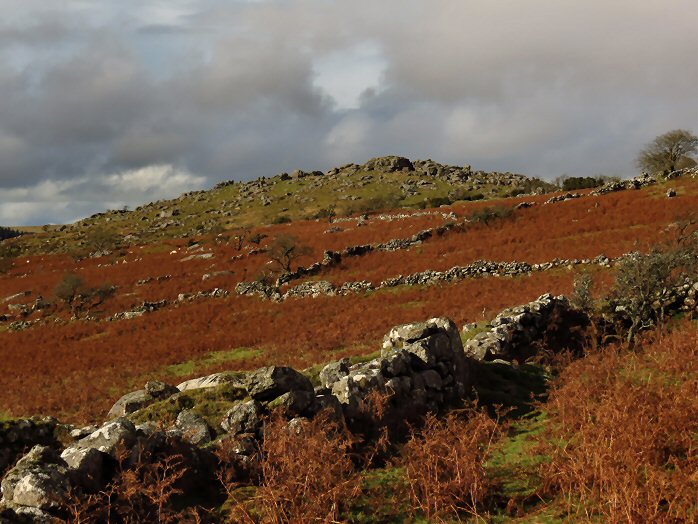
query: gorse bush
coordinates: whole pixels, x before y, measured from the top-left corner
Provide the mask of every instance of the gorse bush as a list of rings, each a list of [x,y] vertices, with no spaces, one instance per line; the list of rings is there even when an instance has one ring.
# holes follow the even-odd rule
[[[487,207],[480,210],[471,215],[470,220],[471,222],[483,224],[487,226],[494,222],[510,218],[513,216],[513,211],[511,208],[502,206],[496,206],[492,207]]]
[[[561,189],[564,191],[570,191],[583,189],[594,188],[600,186],[604,184],[604,180],[602,178],[588,177],[570,177],[563,180]]]

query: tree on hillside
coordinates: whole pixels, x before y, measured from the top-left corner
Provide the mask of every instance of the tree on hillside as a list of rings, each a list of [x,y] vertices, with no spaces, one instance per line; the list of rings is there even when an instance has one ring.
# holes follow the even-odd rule
[[[13,238],[18,237],[22,235],[22,233],[20,232],[4,226],[0,226],[0,241]]]
[[[281,270],[286,273],[291,272],[291,266],[296,260],[303,256],[309,255],[313,252],[310,247],[301,245],[295,237],[283,234],[276,237],[272,244],[269,247],[268,255],[271,261]]]
[[[681,167],[681,163],[691,165],[696,163],[690,155],[698,151],[698,136],[693,135],[690,131],[680,129],[676,129],[659,136],[656,138],[641,151],[637,159],[637,166],[641,169],[650,173],[669,173]]]
[[[17,244],[13,243],[5,242],[0,242],[0,274],[8,272],[14,265],[15,259],[19,256],[21,252],[21,248]]]
[[[68,273],[56,287],[54,293],[56,297],[64,302],[75,316],[79,317],[82,312],[88,311],[101,305],[109,298],[114,295],[116,288],[107,284],[97,287],[91,287],[78,275],[74,273]]]

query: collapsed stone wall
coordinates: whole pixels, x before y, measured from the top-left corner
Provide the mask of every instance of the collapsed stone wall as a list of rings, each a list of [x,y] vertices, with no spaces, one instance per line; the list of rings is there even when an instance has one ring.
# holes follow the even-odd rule
[[[545,342],[549,350],[551,345],[558,346],[558,349],[582,349],[585,343],[584,333],[590,323],[588,315],[572,306],[567,297],[545,294],[533,302],[503,310],[487,325],[485,330],[466,341],[464,349],[467,356],[478,361],[489,360],[524,361],[536,355],[541,349],[540,345]],[[553,345],[550,340],[546,340],[549,331],[557,327],[562,330]],[[478,325],[466,325],[463,330],[464,335],[478,329]]]
[[[327,281],[308,281],[291,288],[281,294],[281,289],[263,282],[241,282],[236,287],[236,292],[241,295],[254,296],[280,301],[292,298],[327,296],[340,296],[357,293],[362,293],[405,285],[417,285],[428,286],[456,282],[469,278],[510,276],[509,277],[525,275],[535,272],[545,271],[558,268],[585,265],[599,265],[607,268],[632,254],[626,254],[614,259],[601,255],[591,259],[555,259],[549,262],[532,264],[525,262],[498,262],[479,260],[465,266],[457,266],[445,271],[428,270],[405,276],[401,275],[389,278],[376,285],[366,281],[354,281],[345,283],[339,287]]]

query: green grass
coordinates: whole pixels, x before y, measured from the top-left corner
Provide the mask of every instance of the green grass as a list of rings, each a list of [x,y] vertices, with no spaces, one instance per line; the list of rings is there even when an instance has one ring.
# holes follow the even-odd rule
[[[168,374],[177,377],[188,376],[219,365],[238,362],[260,356],[265,352],[260,348],[250,348],[242,347],[229,350],[212,352],[204,357],[169,366],[164,370]]]
[[[231,383],[212,388],[208,388],[186,391],[150,405],[143,409],[136,412],[129,417],[135,423],[144,423],[150,421],[169,423],[173,423],[180,411],[187,409],[191,409],[197,414],[204,418],[211,428],[215,429],[220,428],[220,424],[227,411],[241,401],[247,400],[247,391],[235,383]]]
[[[502,509],[492,515],[492,522],[497,523],[509,522],[554,524],[568,522],[561,506],[554,500],[544,500],[540,495],[542,486],[538,471],[539,467],[550,459],[541,450],[539,444],[545,437],[547,417],[546,412],[536,412],[512,422],[507,435],[496,443],[491,458],[485,465],[488,475],[500,485],[499,496],[505,505],[511,500],[521,516],[516,519]]]
[[[427,521],[423,519],[411,519],[408,514],[406,500],[404,496],[406,487],[403,468],[387,467],[385,468],[365,471],[362,475],[362,494],[352,505],[345,517],[349,522],[365,524],[412,523],[422,523]]]
[[[10,421],[15,419],[17,417],[13,417],[9,412],[2,410],[0,410],[0,423]]]
[[[465,332],[461,331],[460,335],[462,340],[463,344],[475,337],[477,335],[483,332],[488,331],[491,327],[488,321],[482,321],[477,323],[475,327]]]
[[[283,180],[276,178],[260,192],[248,200],[243,196],[243,185],[236,184],[142,206],[128,213],[113,212],[84,221],[75,227],[61,231],[56,226],[44,230],[38,226],[20,240],[28,253],[49,252],[74,252],[90,231],[102,227],[118,235],[135,234],[139,237],[138,244],[160,244],[171,239],[200,237],[219,228],[229,229],[245,225],[270,225],[279,215],[286,215],[293,220],[311,219],[321,210],[334,204],[337,216],[376,211],[391,211],[402,207],[421,208],[426,203],[445,198],[454,190],[468,191],[469,182],[454,183],[428,176],[423,177],[416,173],[395,172],[391,173],[361,169],[352,175],[342,174],[336,179],[312,176],[297,180]],[[417,182],[421,177],[431,183],[427,186],[415,186],[417,194],[405,197],[400,187],[408,178]],[[476,191],[491,199],[505,197],[507,189],[492,185],[484,185]],[[159,218],[162,209],[176,209],[180,212],[176,216]],[[156,227],[167,220],[177,223],[164,229]],[[270,199],[270,204],[264,206],[262,197]],[[371,175],[372,179],[367,182],[359,179]],[[339,195],[353,198],[339,199]],[[210,211],[223,211],[219,215]]]

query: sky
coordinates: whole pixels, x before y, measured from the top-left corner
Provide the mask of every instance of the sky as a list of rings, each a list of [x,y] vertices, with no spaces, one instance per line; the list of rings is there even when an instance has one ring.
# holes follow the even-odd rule
[[[0,0],[0,226],[70,222],[99,211],[137,205],[230,180],[247,180],[297,169],[324,170],[350,162],[362,163],[374,156],[395,155],[553,179],[558,176],[636,175],[636,153],[656,136],[679,127],[698,134],[698,2],[689,0],[207,0]]]

